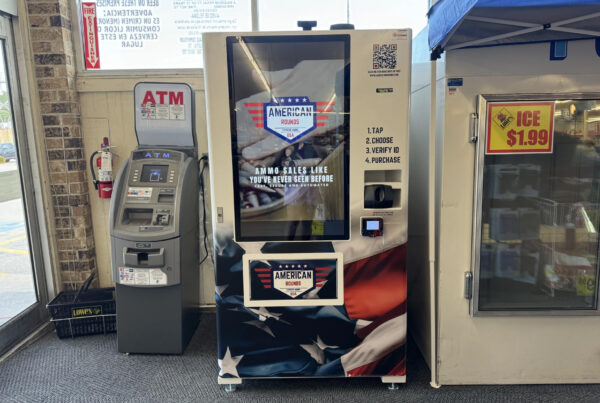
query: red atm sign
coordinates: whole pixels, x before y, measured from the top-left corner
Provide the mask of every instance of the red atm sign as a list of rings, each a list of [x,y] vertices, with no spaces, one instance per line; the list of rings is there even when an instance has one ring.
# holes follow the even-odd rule
[[[183,105],[184,101],[184,95],[182,91],[175,92],[173,91],[146,91],[144,98],[142,102],[144,104],[150,103],[151,104],[160,104],[179,105]]]

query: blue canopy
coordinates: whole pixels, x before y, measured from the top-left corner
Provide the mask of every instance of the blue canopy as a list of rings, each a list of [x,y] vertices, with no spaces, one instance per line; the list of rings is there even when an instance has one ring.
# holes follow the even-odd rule
[[[429,46],[435,59],[445,50],[482,46],[589,38],[600,38],[600,0],[440,0],[432,6],[428,13],[429,21]]]

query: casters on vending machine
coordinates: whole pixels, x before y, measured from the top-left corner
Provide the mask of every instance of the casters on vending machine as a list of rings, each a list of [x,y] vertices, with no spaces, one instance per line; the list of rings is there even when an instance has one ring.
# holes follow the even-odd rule
[[[224,385],[224,388],[227,393],[233,392],[237,389],[237,385],[243,384],[242,383],[242,379],[240,378],[224,378],[219,376],[218,379],[218,384],[223,385]]]
[[[388,390],[398,390],[399,388],[399,384],[401,383],[405,383],[406,381],[406,377],[404,376],[384,376],[386,377],[381,377],[381,381],[386,384],[387,384]]]

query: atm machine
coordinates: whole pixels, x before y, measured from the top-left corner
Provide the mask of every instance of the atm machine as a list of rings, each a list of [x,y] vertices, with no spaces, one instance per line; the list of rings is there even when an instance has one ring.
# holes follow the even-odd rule
[[[280,377],[380,377],[386,383],[404,382],[406,366],[406,277],[408,136],[411,30],[338,31],[263,33],[208,33],[203,35],[215,263],[219,380],[230,391],[244,379]]]
[[[138,146],[124,163],[117,176],[110,206],[110,226],[113,278],[116,284],[118,351],[125,353],[182,354],[197,326],[199,314],[198,160],[193,111],[193,91],[187,84],[159,83],[138,83],[135,88],[135,124]]]

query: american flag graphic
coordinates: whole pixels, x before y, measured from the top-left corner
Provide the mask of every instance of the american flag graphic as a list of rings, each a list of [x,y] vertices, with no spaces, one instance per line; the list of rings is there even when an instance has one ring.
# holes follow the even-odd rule
[[[216,287],[219,371],[219,376],[227,378],[326,376],[330,377],[377,376],[405,376],[406,313],[406,245],[397,246],[378,254],[344,265],[344,306],[245,307],[243,303],[242,257],[245,251],[230,238],[221,242],[216,252]],[[268,270],[254,273],[271,276]],[[318,293],[326,292],[326,286],[319,289]],[[267,280],[268,276],[256,277]]]

